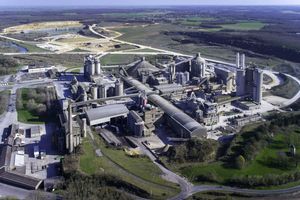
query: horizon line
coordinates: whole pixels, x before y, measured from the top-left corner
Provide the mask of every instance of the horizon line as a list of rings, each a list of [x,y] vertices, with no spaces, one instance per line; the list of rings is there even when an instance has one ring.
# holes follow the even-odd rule
[[[8,5],[8,6],[0,4],[0,8],[26,8],[46,7],[80,7],[84,8],[91,7],[96,7],[101,8],[101,7],[105,8],[114,7],[168,7],[187,6],[213,6],[217,7],[232,6],[240,6],[242,7],[259,6],[300,6],[300,2],[298,5],[298,3],[296,4],[155,4],[148,4],[142,5],[144,4],[126,5],[86,5],[82,4],[72,5],[24,5],[20,6],[16,5]]]

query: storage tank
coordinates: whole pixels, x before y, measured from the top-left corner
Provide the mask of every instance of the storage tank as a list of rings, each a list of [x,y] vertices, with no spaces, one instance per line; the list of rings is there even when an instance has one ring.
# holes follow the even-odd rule
[[[82,100],[83,101],[87,101],[88,99],[87,100],[88,97],[86,92],[84,91],[82,95],[83,95]]]
[[[135,128],[134,133],[135,131],[135,136],[139,137],[143,137],[144,133],[143,135],[144,131],[144,122],[136,122],[135,124]]]
[[[107,97],[107,93],[105,85],[100,85],[98,89],[99,98],[106,98]]]
[[[98,90],[97,86],[93,86],[92,85],[91,90],[92,99],[97,99],[98,97]]]
[[[91,75],[95,75],[95,64],[92,60],[91,63],[91,68],[89,69],[91,69],[90,73]]]
[[[119,80],[117,80],[115,84],[115,95],[118,96],[122,96],[123,95],[123,91],[124,85],[123,87],[123,82]]]
[[[95,74],[97,75],[101,75],[101,64],[99,59],[96,59],[95,62],[96,69],[95,70]]]

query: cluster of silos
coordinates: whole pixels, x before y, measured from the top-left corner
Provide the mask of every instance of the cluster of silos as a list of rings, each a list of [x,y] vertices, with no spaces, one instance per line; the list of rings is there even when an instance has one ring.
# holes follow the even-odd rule
[[[108,87],[106,84],[102,84],[98,85],[95,84],[90,87],[90,95],[92,99],[105,98],[108,96]],[[115,83],[115,89],[114,87],[115,94],[113,95],[117,96],[121,96],[124,95],[124,85],[122,81],[118,79]],[[112,95],[111,93],[110,95]]]
[[[184,72],[180,72],[176,73],[176,83],[183,85],[187,85],[185,84],[190,80],[190,76],[189,72],[185,71],[187,72],[182,73]]]
[[[237,96],[241,97],[246,95],[254,101],[260,104],[262,100],[262,90],[263,78],[263,74],[262,70],[253,67],[247,68],[246,69],[244,64],[243,66],[244,61],[243,60],[241,67],[237,68],[236,73],[236,96]],[[242,58],[244,57],[243,55]]]
[[[91,55],[87,56],[85,56],[84,61],[84,75],[87,77],[97,75],[101,75],[102,71],[101,68],[101,64],[99,58],[95,57]]]

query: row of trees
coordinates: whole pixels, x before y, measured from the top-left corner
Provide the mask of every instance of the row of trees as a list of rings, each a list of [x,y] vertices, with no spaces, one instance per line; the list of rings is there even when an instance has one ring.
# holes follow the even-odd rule
[[[276,115],[278,114],[270,116],[271,122],[263,124],[251,131],[243,132],[235,136],[235,137],[231,142],[228,148],[223,151],[227,152],[219,159],[225,162],[228,166],[234,167],[240,169],[244,167],[246,163],[254,159],[261,149],[262,149],[272,142],[275,133],[275,136],[279,130],[284,129],[291,125],[300,125],[300,114]],[[273,161],[268,163],[268,165],[272,164],[273,167],[284,168],[288,168],[293,165],[299,164],[296,158],[291,159],[285,155],[279,155],[275,158],[265,160],[266,163],[268,160]],[[300,134],[295,133],[291,131],[287,131],[284,135],[285,139],[285,143],[284,145],[288,146],[292,144],[296,146],[300,145]]]
[[[63,198],[67,200],[95,199],[118,200],[128,200],[132,199],[126,192],[132,193],[146,198],[150,197],[148,193],[128,183],[121,180],[116,177],[109,175],[95,175],[89,176],[81,174],[73,174],[66,182],[65,189],[63,194]]]
[[[26,110],[30,112],[33,116],[37,116],[41,118],[49,120],[54,118],[56,114],[56,102],[55,104],[56,99],[55,98],[53,99],[55,91],[51,88],[43,87],[37,87],[39,88],[34,88],[18,90],[17,93],[17,109],[20,110]]]
[[[4,113],[7,108],[9,100],[9,91],[3,91],[1,92],[0,93],[0,114]]]
[[[203,162],[215,159],[216,153],[218,147],[218,143],[216,141],[212,140],[202,140],[196,139],[194,138],[185,143],[181,145],[175,146],[170,147],[166,155],[167,155],[169,162],[177,162],[182,163],[186,161],[191,162]]]
[[[262,149],[266,146],[268,145],[271,140],[271,134],[270,134],[268,129],[268,125],[264,124],[258,127],[252,131],[249,131],[236,135],[229,146],[225,151],[226,153],[219,159],[225,162],[228,166],[233,167],[240,169],[241,169],[245,166],[247,161],[249,161],[253,160],[260,151]]]
[[[0,75],[4,75],[11,74],[16,72],[18,66],[18,62],[14,59],[6,56],[0,55]]]
[[[248,176],[235,176],[229,180],[228,179],[228,184],[240,186],[245,187],[254,187],[265,186],[269,186],[273,185],[273,186],[285,184],[290,182],[299,181],[300,179],[300,172],[298,171],[291,173],[284,173],[279,175],[275,174],[268,174],[261,176],[256,175]]]
[[[28,110],[28,111],[34,115],[41,116],[46,114],[47,108],[46,103],[47,105],[47,93],[46,88],[32,88],[30,89],[22,90],[18,90],[17,93],[17,109],[21,110],[24,109]]]

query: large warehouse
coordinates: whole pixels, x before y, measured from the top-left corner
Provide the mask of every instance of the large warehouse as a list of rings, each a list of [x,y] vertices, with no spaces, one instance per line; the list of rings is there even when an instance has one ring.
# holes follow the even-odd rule
[[[116,104],[112,105],[106,105],[93,109],[86,111],[87,121],[90,126],[94,126],[96,125],[105,123],[110,122],[111,119],[119,117],[127,117],[127,115],[129,112],[129,111],[125,105],[121,104]]]

